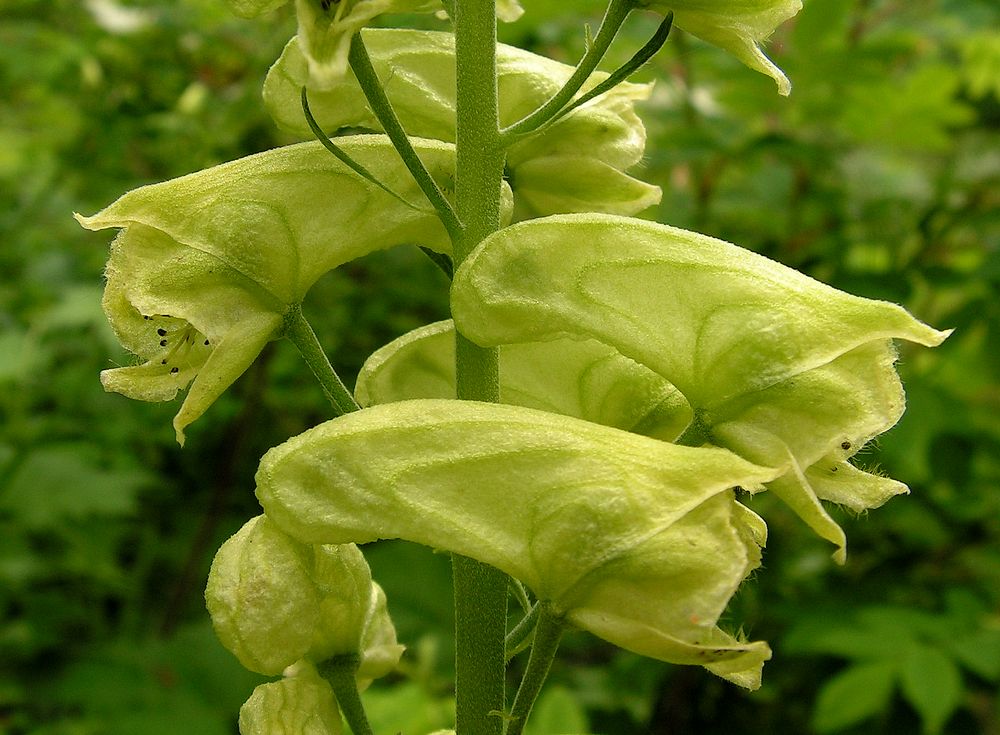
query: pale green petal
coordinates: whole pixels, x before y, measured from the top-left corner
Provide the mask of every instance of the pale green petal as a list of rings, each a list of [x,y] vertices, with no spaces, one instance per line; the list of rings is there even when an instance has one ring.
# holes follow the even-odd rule
[[[313,429],[266,453],[257,476],[258,496],[268,516],[298,538],[313,543],[367,542],[382,538],[402,538],[479,559],[515,576],[571,620],[602,635],[601,616],[617,619],[613,642],[646,655],[667,658],[667,647],[646,647],[646,636],[629,637],[628,619],[634,611],[636,631],[644,626],[697,647],[702,639],[714,640],[716,622],[743,577],[760,561],[755,529],[742,527],[747,515],[738,509],[728,488],[758,484],[773,478],[776,472],[755,466],[722,449],[682,447],[576,419],[519,407],[446,400],[418,400],[387,404],[346,415]],[[700,664],[729,658],[737,654],[708,646],[697,655]],[[761,644],[740,644],[748,651]]]
[[[218,343],[200,369],[173,421],[177,442],[183,446],[185,440],[184,429],[202,415],[228,387],[238,379],[252,364],[268,342],[280,333],[283,322],[282,315],[265,313],[250,316],[233,326]]]
[[[348,169],[316,142],[277,149],[129,192],[97,215],[77,218],[87,229],[125,228],[112,245],[103,307],[123,346],[140,357],[143,364],[104,371],[104,387],[144,400],[169,400],[190,383],[191,390],[174,423],[179,436],[250,365],[266,342],[281,335],[284,317],[320,276],[337,266],[375,250],[409,242],[447,253],[451,243],[438,219],[426,206],[408,206]],[[423,205],[422,194],[385,136],[356,136],[342,139],[341,147],[409,202]],[[454,176],[454,150],[449,143],[417,140],[414,145],[431,172],[447,191]]]
[[[948,335],[920,323],[899,306],[847,295],[754,253],[711,238],[644,221],[601,215],[567,215],[518,224],[487,239],[455,274],[452,304],[456,322],[469,339],[486,346],[577,336],[596,338],[663,376],[682,392],[695,412],[689,440],[726,446],[759,465],[786,468],[789,473],[776,489],[823,537],[842,545],[842,532],[823,510],[805,474],[811,465],[839,450],[844,459],[897,421],[904,405],[888,339],[899,338],[930,346],[938,344]]]
[[[768,38],[777,27],[797,14],[802,6],[801,0],[648,0],[642,5],[663,12],[674,11],[674,25],[710,43],[730,52],[749,67],[773,78],[778,86],[779,94],[789,95],[791,87],[786,75],[761,52],[759,44]]]
[[[676,389],[650,370],[623,356],[612,348],[595,340],[562,340],[506,345],[500,348],[501,401],[505,403],[548,411],[667,440],[674,440],[690,422],[691,413],[686,402]],[[406,334],[372,354],[359,372],[355,393],[360,405],[365,406],[417,398],[450,398],[455,396],[455,338],[452,322],[448,320],[425,326]]]
[[[646,139],[644,126],[635,112],[635,103],[648,97],[652,86],[624,83],[579,108],[536,135],[514,144],[508,150],[507,164],[516,196],[522,167],[540,158],[584,155],[595,163],[586,169],[573,162],[580,177],[589,177],[596,194],[582,195],[580,180],[576,180],[574,199],[597,203],[606,192],[613,192],[618,200],[602,205],[620,214],[634,214],[658,200],[658,188],[637,181],[621,172],[641,161]],[[455,83],[454,36],[450,33],[396,29],[366,29],[362,34],[373,63],[403,125],[410,134],[447,141],[455,141]],[[573,72],[572,67],[501,43],[497,58],[501,124],[512,124],[543,104]],[[303,138],[312,136],[301,109],[300,90],[309,83],[309,66],[297,39],[292,39],[269,73],[264,86],[265,105],[279,126]],[[350,75],[322,90],[309,84],[310,109],[324,130],[331,132],[344,127],[379,128],[355,79]],[[606,73],[595,73],[584,87],[584,92],[607,77]],[[538,166],[526,172],[527,182],[540,177]]]
[[[303,663],[295,666],[293,674],[278,681],[257,686],[239,713],[239,735],[341,735],[343,731],[340,713],[330,685],[320,677],[312,666]]]

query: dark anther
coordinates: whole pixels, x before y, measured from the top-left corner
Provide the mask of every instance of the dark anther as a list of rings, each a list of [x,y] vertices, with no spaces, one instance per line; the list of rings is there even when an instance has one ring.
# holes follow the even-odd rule
[[[168,359],[162,359],[161,361],[161,365],[166,365],[168,361],[166,360]]]
[[[158,328],[156,333],[160,336],[164,336],[167,334],[166,330],[162,328]]]
[[[849,441],[845,441],[841,443],[841,448],[846,451],[850,449],[852,445]]]
[[[177,367],[172,367],[170,371],[171,374],[175,374],[179,372],[179,368]]]
[[[168,342],[166,339],[164,339],[159,341],[159,343],[161,347],[163,347],[167,346]]]

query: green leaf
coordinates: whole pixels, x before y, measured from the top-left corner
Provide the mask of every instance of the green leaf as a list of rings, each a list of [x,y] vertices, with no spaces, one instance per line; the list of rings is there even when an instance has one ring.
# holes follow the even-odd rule
[[[254,360],[265,344],[281,335],[284,319],[319,277],[335,267],[373,251],[408,242],[443,252],[451,247],[445,231],[433,214],[412,209],[357,175],[314,142],[269,151],[130,192],[94,217],[77,217],[87,229],[125,228],[112,245],[103,307],[122,344],[145,362],[103,372],[104,387],[141,400],[169,400],[190,383],[190,390],[173,423],[181,443],[184,431]],[[410,202],[422,196],[388,139],[380,136],[358,136],[341,140],[344,151]],[[454,174],[453,146],[435,141],[418,141],[416,147],[432,174],[444,182]]]
[[[453,315],[460,332],[478,344],[488,346],[573,337],[596,338],[657,373],[678,388],[691,405],[695,417],[681,443],[723,445],[757,464],[785,470],[770,487],[822,536],[844,549],[844,533],[819,503],[822,497],[862,510],[906,489],[901,484],[861,474],[844,463],[868,441],[894,424],[903,410],[902,388],[893,368],[895,354],[889,339],[901,338],[927,345],[938,345],[947,335],[918,322],[898,305],[850,296],[749,251],[702,235],[635,219],[594,214],[555,216],[510,226],[486,239],[456,271],[452,294]],[[852,474],[848,486],[833,476],[839,472]]]
[[[449,698],[433,695],[415,682],[406,682],[395,686],[386,688],[375,686],[365,692],[363,697],[370,724],[375,733],[423,733],[452,725],[454,721],[454,704]]]
[[[682,447],[576,419],[519,407],[450,400],[414,400],[367,408],[319,426],[266,453],[257,475],[257,494],[267,515],[290,534],[308,543],[363,543],[382,538],[401,538],[478,559],[519,578],[571,623],[632,651],[667,661],[706,665],[716,673],[751,688],[759,685],[760,666],[770,655],[764,643],[744,643],[718,630],[716,622],[741,580],[758,564],[766,530],[759,518],[735,502],[728,488],[763,483],[774,474],[720,449]]]
[[[593,101],[579,108],[540,133],[517,142],[508,148],[507,175],[513,188],[519,218],[559,212],[608,211],[632,215],[659,201],[660,189],[629,176],[623,172],[641,161],[646,141],[645,128],[635,112],[635,103],[648,98],[652,86],[624,83]],[[366,29],[362,34],[373,65],[400,121],[409,134],[446,141],[455,141],[455,73],[454,36],[450,33],[396,29]],[[500,124],[504,126],[514,123],[546,102],[572,74],[573,67],[501,43],[497,49],[498,83],[500,91]],[[309,83],[310,71],[299,39],[292,39],[268,74],[264,88],[265,104],[278,126],[301,137],[312,137],[299,103],[300,89]],[[310,109],[321,126],[330,132],[343,128],[381,129],[355,79],[350,75],[320,90],[309,84]],[[583,87],[584,93],[609,75],[596,72]]]
[[[896,675],[896,665],[889,661],[852,666],[827,680],[820,691],[813,715],[813,727],[819,732],[824,733],[837,731],[866,720],[883,711],[889,706]]]
[[[585,709],[575,699],[571,691],[561,686],[556,685],[545,688],[534,707],[524,729],[525,735],[577,735],[589,732],[589,725]]]
[[[900,683],[903,696],[921,716],[925,735],[940,733],[944,725],[960,704],[964,689],[961,675],[954,661],[938,649],[919,645],[911,649],[903,660],[900,672]]]
[[[138,492],[153,479],[141,470],[135,469],[129,472],[105,469],[96,461],[89,447],[75,445],[39,447],[28,455],[13,471],[0,497],[0,508],[11,513],[25,526],[37,529],[49,529],[94,516],[128,516],[135,512]]]

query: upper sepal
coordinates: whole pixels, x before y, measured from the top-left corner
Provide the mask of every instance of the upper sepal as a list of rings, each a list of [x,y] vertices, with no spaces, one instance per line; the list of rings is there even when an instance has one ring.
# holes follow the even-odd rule
[[[775,471],[755,466],[722,449],[683,447],[556,414],[512,406],[448,400],[416,400],[387,404],[349,414],[321,425],[266,453],[257,475],[257,493],[266,514],[290,534],[308,543],[368,542],[383,538],[402,538],[478,559],[517,577],[569,621],[635,652],[669,661],[724,666],[727,678],[752,683],[758,676],[767,645],[737,641],[716,628],[718,619],[742,579],[759,564],[763,523],[734,500],[730,487],[753,486],[773,478]]]

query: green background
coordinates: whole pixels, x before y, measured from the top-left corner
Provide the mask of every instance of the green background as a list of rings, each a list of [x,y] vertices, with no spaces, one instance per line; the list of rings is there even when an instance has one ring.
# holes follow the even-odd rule
[[[727,616],[729,626],[770,641],[775,651],[760,692],[748,694],[698,669],[647,661],[581,634],[567,637],[531,733],[999,733],[1000,729],[1000,299],[1000,10],[989,0],[807,0],[801,15],[774,34],[769,53],[794,82],[791,98],[777,97],[772,82],[696,39],[677,32],[640,77],[658,82],[643,112],[650,138],[639,176],[664,187],[663,203],[649,217],[740,243],[852,293],[902,302],[925,322],[958,331],[938,350],[903,348],[900,365],[910,404],[902,423],[863,454],[862,461],[908,483],[913,493],[859,519],[840,513],[852,546],[847,566],[834,566],[829,549],[781,506],[767,507],[771,532],[764,568],[741,589]],[[279,342],[192,428],[182,452],[169,425],[177,404],[142,404],[103,392],[96,376],[102,368],[128,363],[99,310],[108,233],[86,233],[69,215],[94,212],[128,189],[286,143],[263,111],[258,92],[267,69],[295,28],[290,7],[253,22],[231,17],[223,0],[3,0],[0,4],[0,733],[98,734],[234,733],[236,711],[257,681],[215,642],[202,602],[204,578],[216,547],[258,509],[252,490],[256,461],[266,449],[329,417],[321,394],[290,344]],[[402,672],[365,693],[377,733],[419,735],[449,724],[451,594],[447,558],[398,542],[367,550],[407,650]],[[418,251],[396,250],[351,263],[321,281],[305,306],[337,368],[350,384],[366,354],[403,332],[446,315],[446,281]],[[598,23],[601,3],[548,0],[524,0],[527,16],[500,31],[504,39],[571,63],[583,51],[583,22]],[[604,68],[627,59],[656,26],[654,15],[631,20]]]

